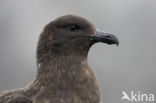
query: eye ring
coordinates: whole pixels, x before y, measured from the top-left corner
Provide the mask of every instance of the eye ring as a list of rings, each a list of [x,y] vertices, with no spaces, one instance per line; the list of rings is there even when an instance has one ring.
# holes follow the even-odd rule
[[[79,29],[79,26],[75,25],[72,25],[68,26],[68,28],[70,31],[74,31]]]

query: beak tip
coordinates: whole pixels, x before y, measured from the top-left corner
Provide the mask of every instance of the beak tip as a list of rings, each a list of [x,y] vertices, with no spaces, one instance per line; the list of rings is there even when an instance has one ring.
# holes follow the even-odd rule
[[[119,44],[119,43],[116,44],[118,48]]]
[[[116,44],[118,48],[119,45],[119,41],[118,38],[114,35],[110,34],[110,38],[107,40],[111,43],[109,44]]]
[[[116,42],[117,48],[119,45],[119,41]]]

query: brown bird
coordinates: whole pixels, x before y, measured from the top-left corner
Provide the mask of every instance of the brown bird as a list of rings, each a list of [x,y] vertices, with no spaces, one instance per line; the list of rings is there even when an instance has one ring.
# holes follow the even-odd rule
[[[15,90],[10,90],[3,92],[0,96],[0,103],[99,103],[101,102],[98,82],[96,77],[89,65],[87,59],[88,52],[91,46],[97,42],[101,42],[109,44],[119,44],[118,39],[114,35],[101,31],[97,29],[87,20],[81,17],[73,15],[67,15],[58,18],[46,25],[41,34],[39,40],[37,48],[37,75],[34,81],[24,88]]]

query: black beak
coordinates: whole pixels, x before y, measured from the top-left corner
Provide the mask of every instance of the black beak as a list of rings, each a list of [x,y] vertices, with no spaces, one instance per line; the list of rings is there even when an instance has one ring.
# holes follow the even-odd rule
[[[96,35],[90,35],[90,36],[92,39],[94,43],[99,42],[101,42],[106,43],[111,45],[112,44],[116,44],[118,47],[119,43],[119,42],[116,36],[112,34],[108,33],[105,32],[98,29],[96,29]]]

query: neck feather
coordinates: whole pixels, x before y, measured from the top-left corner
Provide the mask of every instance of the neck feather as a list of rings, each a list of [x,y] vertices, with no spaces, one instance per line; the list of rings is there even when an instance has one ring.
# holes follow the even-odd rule
[[[37,79],[42,83],[45,85],[50,85],[52,87],[69,88],[67,87],[73,86],[73,84],[77,85],[78,84],[84,83],[84,82],[89,80],[91,77],[91,79],[95,79],[94,75],[91,69],[88,64],[87,59],[86,57],[82,56],[74,56],[70,55],[68,56],[55,56],[48,62],[43,62],[38,64]]]

